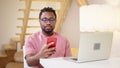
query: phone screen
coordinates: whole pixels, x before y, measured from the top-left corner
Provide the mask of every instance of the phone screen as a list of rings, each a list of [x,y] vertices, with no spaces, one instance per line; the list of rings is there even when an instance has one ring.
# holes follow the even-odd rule
[[[48,47],[51,48],[56,46],[56,44],[57,38],[51,37],[50,36],[47,40],[47,44],[52,43],[50,42],[55,42],[50,46]]]

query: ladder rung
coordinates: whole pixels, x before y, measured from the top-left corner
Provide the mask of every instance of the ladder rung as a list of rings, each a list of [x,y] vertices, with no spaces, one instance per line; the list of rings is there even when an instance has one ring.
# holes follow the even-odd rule
[[[29,11],[40,11],[40,9],[29,9]],[[25,9],[19,9],[19,11],[25,11]]]
[[[16,37],[15,38],[11,38],[12,41],[15,42],[20,42],[20,38]]]
[[[28,18],[28,20],[39,20],[39,18]],[[18,20],[24,20],[24,18],[18,18]]]
[[[27,9],[30,11],[34,11],[39,12],[41,10],[39,9]],[[25,11],[25,9],[20,9],[17,11]],[[56,12],[60,11],[56,9]]]
[[[4,49],[7,50],[16,50],[16,46],[8,44],[3,44]]]
[[[31,0],[34,1],[41,1],[39,0]],[[26,1],[24,0],[19,0],[22,1]]]
[[[34,33],[32,33],[25,33],[25,35],[30,35]],[[24,35],[21,33],[16,33],[16,35]]]
[[[27,28],[40,28],[40,26],[27,26]],[[24,26],[17,26],[17,28],[22,28]]]

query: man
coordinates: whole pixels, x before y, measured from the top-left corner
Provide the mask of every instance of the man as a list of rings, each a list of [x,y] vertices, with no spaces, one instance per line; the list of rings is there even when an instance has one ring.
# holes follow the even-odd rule
[[[42,58],[60,57],[64,57],[71,56],[70,48],[70,44],[69,44],[68,40],[59,34],[53,31],[54,30],[57,18],[55,11],[55,10],[49,7],[45,8],[43,8],[40,13],[39,16],[39,20],[42,31],[39,31],[35,33],[28,37],[28,38],[25,43],[25,58],[27,62],[28,65],[34,68],[43,68],[41,64],[39,63],[39,59]],[[47,44],[48,38],[52,38],[50,37],[55,38],[56,38],[56,46],[54,47],[52,47],[50,48],[51,45],[55,43],[55,42],[52,42]]]

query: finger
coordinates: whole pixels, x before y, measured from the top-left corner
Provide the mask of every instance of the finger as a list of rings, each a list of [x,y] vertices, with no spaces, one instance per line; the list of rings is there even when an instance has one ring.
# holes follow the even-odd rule
[[[45,49],[49,49],[47,48],[53,44],[55,43],[53,42],[52,42],[48,44],[43,44],[45,45],[41,48],[44,50]]]
[[[55,53],[53,52],[47,52],[48,57],[49,56]]]
[[[46,52],[55,51],[57,49],[54,47],[47,49]]]
[[[53,52],[46,52],[44,58],[47,58],[53,54],[55,53]]]
[[[52,43],[47,44],[45,48],[47,48],[53,44],[54,44],[54,42],[50,42]]]
[[[45,49],[44,52],[56,51],[54,50],[57,48],[53,47],[51,47],[53,48]]]

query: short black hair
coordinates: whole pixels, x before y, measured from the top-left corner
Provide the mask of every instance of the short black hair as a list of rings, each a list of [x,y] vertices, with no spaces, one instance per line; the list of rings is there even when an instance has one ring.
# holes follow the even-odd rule
[[[55,16],[56,19],[56,13],[54,9],[50,7],[43,7],[45,8],[41,9],[41,12],[39,14],[39,19],[40,19],[43,12],[53,12],[53,13]]]

